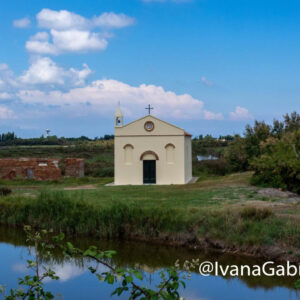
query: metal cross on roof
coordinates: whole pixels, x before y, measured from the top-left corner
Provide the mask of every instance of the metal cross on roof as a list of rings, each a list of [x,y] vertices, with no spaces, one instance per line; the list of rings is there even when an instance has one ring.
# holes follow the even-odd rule
[[[149,103],[148,107],[144,108],[147,110],[148,110],[148,113],[150,116],[151,110],[154,108],[150,106],[150,105]]]

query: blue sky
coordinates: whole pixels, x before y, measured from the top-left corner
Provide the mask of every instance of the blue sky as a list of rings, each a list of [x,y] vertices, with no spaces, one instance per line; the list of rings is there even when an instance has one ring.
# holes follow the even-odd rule
[[[71,1],[67,0],[35,1],[0,1],[0,132],[15,131],[20,137],[39,136],[49,127],[53,133],[62,136],[100,136],[106,133],[113,133],[113,115],[120,100],[126,123],[146,114],[144,107],[149,103],[154,106],[153,114],[186,129],[193,134],[223,134],[242,133],[245,125],[256,119],[270,121],[294,110],[300,111],[300,86],[299,81],[300,59],[300,1],[212,0],[146,0],[131,0]]]

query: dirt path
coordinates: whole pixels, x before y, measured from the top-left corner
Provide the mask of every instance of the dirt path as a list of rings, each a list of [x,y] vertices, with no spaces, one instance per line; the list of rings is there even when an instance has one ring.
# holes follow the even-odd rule
[[[96,186],[92,184],[88,185],[84,185],[71,187],[66,187],[63,189],[69,191],[72,190],[91,190],[96,189]]]

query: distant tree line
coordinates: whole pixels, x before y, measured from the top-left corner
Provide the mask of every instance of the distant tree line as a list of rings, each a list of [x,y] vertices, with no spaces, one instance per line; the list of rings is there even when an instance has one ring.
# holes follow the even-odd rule
[[[12,141],[16,139],[17,139],[17,138],[14,132],[9,132],[5,133],[2,133],[0,136],[0,142],[5,142]]]
[[[106,134],[102,137],[96,137],[93,139],[89,138],[85,136],[76,137],[65,138],[67,137],[58,137],[55,135],[46,137],[42,135],[41,137],[37,138],[23,138],[17,137],[15,133],[13,132],[6,132],[8,133],[4,133],[0,134],[0,146],[27,145],[25,146],[38,145],[62,145],[79,144],[86,141],[110,140],[114,139],[114,135],[110,135]]]
[[[195,157],[198,155],[210,155],[218,157],[221,157],[224,150],[230,143],[230,142],[234,140],[234,136],[230,135],[221,136],[217,137],[213,137],[213,136],[208,134],[204,136],[200,135],[196,137],[194,137],[192,142],[193,146],[192,148],[193,150],[193,156]]]

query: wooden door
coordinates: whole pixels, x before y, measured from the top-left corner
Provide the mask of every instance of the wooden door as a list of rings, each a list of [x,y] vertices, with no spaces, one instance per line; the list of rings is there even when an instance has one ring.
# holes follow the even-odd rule
[[[156,182],[156,160],[144,160],[143,163],[143,183],[146,184],[155,184]]]

